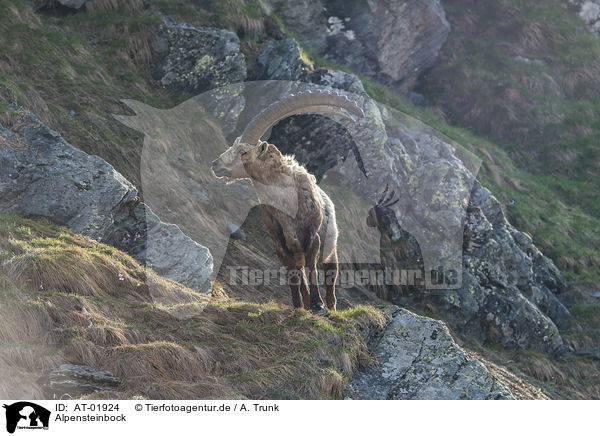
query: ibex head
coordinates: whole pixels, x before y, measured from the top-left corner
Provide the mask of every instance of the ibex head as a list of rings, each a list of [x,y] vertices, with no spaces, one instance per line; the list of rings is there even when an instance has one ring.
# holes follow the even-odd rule
[[[243,159],[249,154],[255,155],[258,147],[247,143],[241,142],[241,137],[238,137],[235,141],[233,145],[220,155],[217,159],[212,162],[212,170],[216,177],[220,178],[225,177],[232,181],[243,178],[247,178],[249,177],[244,167]]]
[[[241,136],[236,139],[233,145],[212,162],[212,169],[216,177],[227,177],[232,181],[250,177],[247,171],[248,165],[254,162],[267,162],[271,160],[275,161],[281,158],[281,154],[275,146],[261,141],[261,137],[277,122],[292,115],[310,113],[317,113],[338,115],[351,120],[364,117],[364,112],[357,104],[346,97],[338,94],[325,92],[308,92],[289,96],[268,106],[255,116],[246,127]]]

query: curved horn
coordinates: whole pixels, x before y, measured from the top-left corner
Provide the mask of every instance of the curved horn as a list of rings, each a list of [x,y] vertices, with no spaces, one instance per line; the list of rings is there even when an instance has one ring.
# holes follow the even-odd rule
[[[381,205],[384,203],[384,199],[386,198],[389,186],[389,184],[386,184],[385,188],[381,197],[377,203],[377,205]]]
[[[391,198],[385,205],[385,207],[389,208],[393,206],[398,203],[400,199],[398,198],[393,201],[390,201],[393,199]]]
[[[399,202],[399,198],[395,199],[396,193],[395,195],[395,190],[388,192],[389,186],[389,184],[386,184],[385,188],[381,197],[378,202],[377,201],[376,207],[381,208],[388,208],[394,205]]]
[[[387,198],[384,200],[384,204],[385,206],[389,206],[394,199],[396,195],[395,190],[392,190],[389,194]]]
[[[240,142],[250,144],[254,144],[258,143],[263,134],[273,125],[280,120],[295,114],[316,113],[331,114],[341,116],[354,121],[358,118],[364,118],[364,111],[354,102],[343,96],[337,94],[322,92],[307,92],[289,96],[268,106],[255,116],[249,123],[244,130],[241,136]]]

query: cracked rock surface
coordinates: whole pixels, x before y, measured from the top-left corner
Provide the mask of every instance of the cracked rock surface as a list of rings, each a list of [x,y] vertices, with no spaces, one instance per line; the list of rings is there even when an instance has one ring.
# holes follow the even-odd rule
[[[269,0],[272,10],[282,21],[288,31],[295,35],[304,47],[331,60],[345,65],[354,71],[393,86],[413,83],[420,73],[432,66],[450,31],[450,25],[446,19],[445,12],[439,0],[303,0]]]
[[[360,370],[349,385],[349,397],[353,399],[421,399],[425,400],[438,399],[454,400],[459,399],[481,400],[486,399],[514,399],[507,387],[497,380],[479,360],[468,355],[453,339],[444,323],[414,314],[404,309],[399,309],[391,314],[391,321],[379,338],[372,341],[371,348],[377,360],[374,366]]]

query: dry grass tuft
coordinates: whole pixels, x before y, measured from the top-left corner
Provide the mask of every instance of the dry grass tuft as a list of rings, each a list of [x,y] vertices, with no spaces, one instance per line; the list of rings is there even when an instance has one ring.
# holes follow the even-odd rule
[[[227,17],[227,21],[234,26],[238,34],[252,38],[257,38],[265,34],[265,17],[269,12],[268,8],[261,1],[235,0],[228,0],[225,5],[225,10]]]
[[[542,23],[536,22],[531,22],[526,24],[522,30],[520,41],[520,45],[525,49],[534,51],[545,50],[547,47],[547,39],[544,34],[544,28]]]
[[[545,356],[537,353],[527,353],[527,365],[524,370],[527,374],[540,381],[544,382],[548,382],[550,381],[564,384],[566,380],[565,375],[558,368],[558,367]]]
[[[524,380],[505,368],[481,357],[476,355],[476,358],[483,362],[492,375],[506,386],[507,386],[516,399],[523,400],[548,400],[549,398],[541,389]]]
[[[44,398],[43,386],[26,380],[36,380],[61,363],[70,362],[110,371],[123,382],[114,392],[91,395],[98,398],[130,398],[134,397],[184,399],[199,398],[341,398],[346,383],[359,364],[371,361],[364,342],[369,330],[379,328],[385,323],[384,315],[374,308],[362,306],[334,314],[327,319],[274,303],[245,303],[228,298],[223,290],[214,296],[200,295],[146,271],[123,253],[43,221],[27,220],[14,216],[0,215],[0,252],[4,258],[0,271],[0,374],[13,373],[24,382],[17,389],[0,382],[0,396]]]

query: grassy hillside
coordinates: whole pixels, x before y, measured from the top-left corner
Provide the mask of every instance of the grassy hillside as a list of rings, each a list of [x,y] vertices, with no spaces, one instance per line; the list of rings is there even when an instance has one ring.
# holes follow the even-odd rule
[[[253,37],[265,34],[269,18],[260,14],[256,3],[242,0],[207,0],[202,2],[157,0],[148,3],[138,0],[89,0],[84,9],[76,12],[60,6],[54,0],[3,0],[0,5],[0,123],[8,127],[11,123],[10,103],[14,101],[32,111],[44,122],[62,134],[67,140],[88,153],[100,155],[139,188],[139,158],[142,146],[142,137],[115,120],[111,115],[128,113],[128,109],[121,103],[122,99],[138,100],[157,108],[170,108],[187,99],[189,95],[165,90],[151,79],[148,67],[150,59],[150,45],[162,14],[191,24],[227,28],[240,33],[242,50],[250,59],[254,56],[258,45]],[[35,4],[38,9],[34,12],[30,3]]]
[[[110,370],[123,380],[118,397],[197,398],[337,398],[358,362],[369,363],[364,344],[364,330],[382,325],[382,314],[372,308],[360,307],[339,313],[326,320],[275,302],[255,304],[234,299],[255,295],[256,290],[230,289],[209,298],[156,276],[116,250],[47,223],[0,214],[0,320],[4,321],[0,334],[0,381],[7,366],[22,368],[16,376],[29,397],[41,396],[29,379],[67,360]],[[484,159],[479,178],[503,202],[511,223],[532,235],[536,243],[572,279],[595,283],[600,276],[600,215],[598,207],[598,88],[599,41],[588,34],[577,17],[558,7],[558,0],[537,4],[529,1],[507,0],[484,2],[449,0],[443,2],[454,29],[437,65],[421,85],[434,107],[427,109],[412,106],[402,95],[363,77],[366,90],[376,99],[426,123]],[[154,1],[147,8],[141,0],[89,0],[87,10],[74,13],[50,6],[34,12],[25,0],[2,0],[0,8],[0,123],[10,128],[14,114],[8,103],[14,101],[30,110],[82,150],[103,157],[138,186],[142,137],[111,117],[129,111],[119,100],[134,99],[162,109],[174,106],[190,96],[161,89],[151,78],[148,67],[151,41],[161,12],[193,24],[227,27],[238,32],[250,69],[261,39],[269,36],[269,19],[254,0]],[[463,337],[466,346],[565,397],[599,397],[600,374],[588,358],[578,356],[558,363],[545,356],[522,352],[489,351]],[[598,307],[572,303],[576,323],[563,337],[578,349],[598,344]],[[0,396],[14,397],[10,387],[0,385]],[[317,67],[328,63],[315,58]]]
[[[436,67],[424,79],[422,89],[436,106],[433,111],[415,107],[391,90],[365,79],[366,89],[373,97],[422,120],[476,153],[484,162],[479,179],[500,198],[512,223],[533,236],[535,242],[570,278],[595,282],[600,276],[600,239],[598,127],[599,101],[596,71],[600,71],[600,41],[588,33],[578,16],[559,8],[560,0],[552,0],[540,6],[534,2],[503,0],[490,5],[464,0],[444,1],[453,30]],[[0,123],[10,126],[11,112],[8,102],[15,101],[38,114],[41,119],[82,150],[102,156],[139,187],[139,158],[143,138],[112,118],[112,114],[129,112],[119,101],[124,98],[142,101],[156,107],[172,107],[189,97],[160,88],[150,77],[148,66],[151,40],[161,12],[190,23],[226,27],[239,32],[250,69],[260,40],[268,36],[269,19],[255,1],[181,2],[153,1],[147,9],[141,1],[90,1],[86,11],[64,14],[64,10],[47,8],[34,13],[24,0],[5,0],[0,7]],[[464,125],[456,129],[447,121]],[[316,58],[316,65],[328,64]]]
[[[536,242],[571,276],[596,281],[600,267],[600,128],[600,39],[590,33],[575,12],[565,7],[567,1],[551,0],[540,2],[521,0],[501,0],[493,2],[478,2],[470,0],[448,0],[443,2],[452,30],[434,68],[422,78],[420,89],[428,98],[433,108],[449,122],[460,125],[494,142],[498,150],[484,146],[481,153],[486,156],[487,169],[494,172],[487,181],[496,194],[503,194],[509,215],[518,227],[532,234]]]
[[[335,313],[326,319],[276,303],[254,304],[232,299],[221,289],[209,296],[198,294],[176,283],[160,278],[117,250],[43,221],[29,220],[12,215],[0,214],[0,380],[10,380],[10,384],[0,382],[0,396],[6,398],[44,398],[36,381],[41,374],[65,362],[79,364],[110,371],[121,380],[121,386],[106,394],[111,398],[130,398],[135,397],[181,399],[198,398],[340,398],[345,385],[359,364],[369,364],[371,358],[366,351],[365,336],[369,329],[382,328],[385,315],[371,307],[361,306]]]

